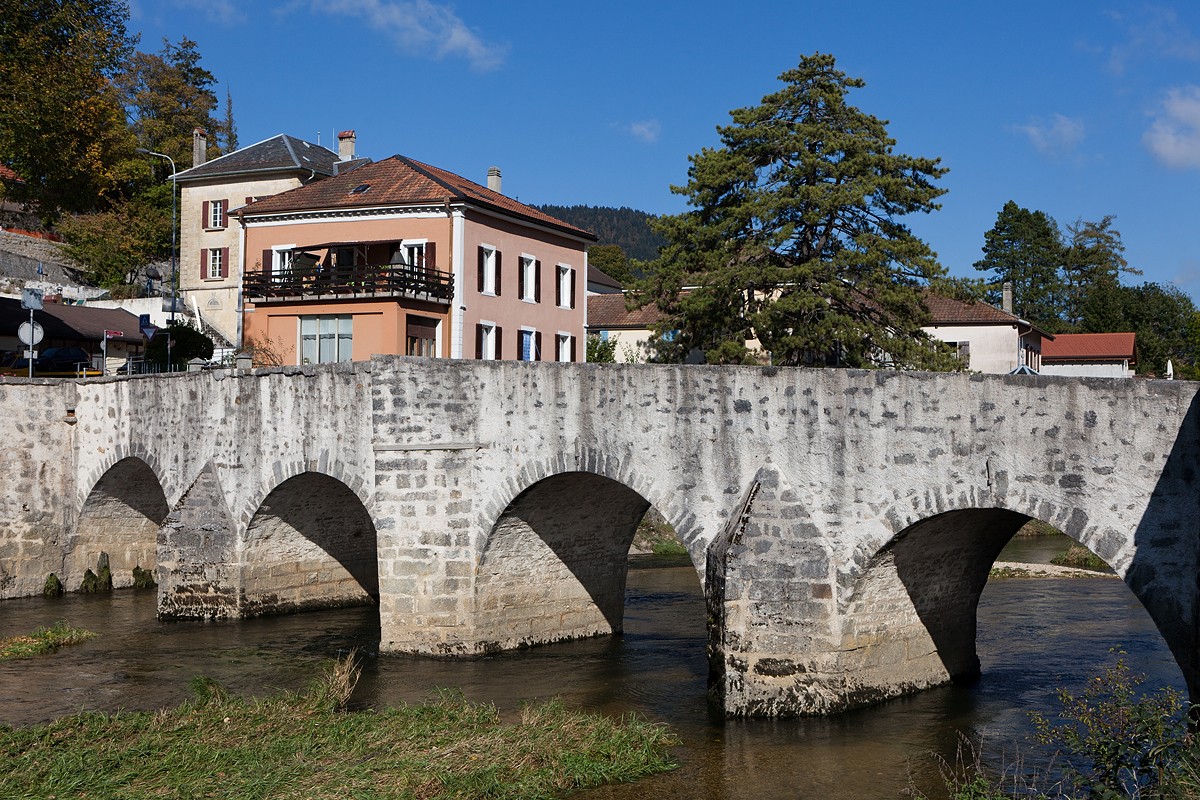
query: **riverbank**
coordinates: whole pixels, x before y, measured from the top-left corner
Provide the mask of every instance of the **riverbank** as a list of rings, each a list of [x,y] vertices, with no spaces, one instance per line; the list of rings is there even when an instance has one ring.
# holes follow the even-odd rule
[[[29,728],[0,729],[0,797],[86,796],[95,800],[137,800],[162,797],[273,798],[412,797],[416,798],[487,797],[550,798],[583,788],[631,780],[675,768],[668,751],[677,741],[667,728],[631,716],[619,719],[568,710],[557,701],[525,707],[516,721],[504,722],[495,706],[444,693],[432,701],[380,710],[344,711],[358,674],[349,661],[340,661],[306,691],[250,700],[234,697],[207,680],[193,681],[194,699],[170,710],[128,714],[81,713]]]
[[[1088,569],[1050,564],[1018,562],[994,562],[989,576],[1001,578],[1116,578],[1115,573]]]

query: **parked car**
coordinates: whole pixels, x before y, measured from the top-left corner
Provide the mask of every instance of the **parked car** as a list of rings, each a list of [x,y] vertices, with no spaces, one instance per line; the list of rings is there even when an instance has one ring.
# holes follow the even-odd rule
[[[34,363],[34,375],[40,377],[78,377],[97,376],[102,374],[100,370],[93,367],[91,355],[81,347],[75,346],[47,348]]]

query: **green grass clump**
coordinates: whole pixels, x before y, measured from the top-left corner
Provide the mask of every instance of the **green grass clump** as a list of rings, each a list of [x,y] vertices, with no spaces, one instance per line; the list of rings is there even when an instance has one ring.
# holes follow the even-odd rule
[[[158,798],[413,798],[549,798],[601,783],[629,780],[674,768],[667,751],[676,741],[666,728],[636,719],[617,720],[568,710],[556,702],[526,707],[519,722],[503,723],[495,707],[444,694],[428,703],[381,710],[346,712],[343,708],[359,672],[347,658],[306,691],[253,700],[232,697],[210,681],[196,682],[193,699],[176,708],[155,713],[115,714],[85,713],[27,729],[0,731],[0,797],[86,796],[92,800]]]
[[[636,546],[643,551],[648,550],[658,556],[678,556],[687,555],[688,551],[669,522],[652,506],[645,514],[640,522],[636,531],[634,541]]]
[[[1104,561],[1085,547],[1078,545],[1071,545],[1066,551],[1055,556],[1050,559],[1051,563],[1057,565],[1102,571],[1106,571],[1110,568]]]
[[[81,642],[94,637],[96,635],[89,631],[69,626],[65,621],[59,621],[50,628],[41,627],[31,634],[12,637],[0,640],[0,660],[28,658],[57,651],[61,647]]]

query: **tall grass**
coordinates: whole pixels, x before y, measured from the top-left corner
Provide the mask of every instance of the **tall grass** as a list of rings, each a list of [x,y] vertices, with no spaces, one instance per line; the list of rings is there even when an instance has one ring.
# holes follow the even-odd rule
[[[0,730],[0,798],[86,797],[92,800],[138,800],[153,798],[225,798],[229,800],[352,798],[546,798],[606,782],[625,781],[674,768],[668,750],[676,741],[667,729],[634,718],[618,720],[570,711],[557,702],[527,707],[518,723],[505,724],[493,706],[468,702],[447,692],[423,704],[373,711],[344,711],[358,673],[351,657],[338,662],[307,690],[252,701],[233,697],[209,680],[195,683],[193,699],[176,708],[155,713],[77,715],[28,729]]]
[[[39,628],[31,634],[12,637],[0,640],[0,660],[27,658],[54,652],[62,647],[78,643],[94,637],[96,635],[89,631],[72,627],[63,620],[48,628]]]

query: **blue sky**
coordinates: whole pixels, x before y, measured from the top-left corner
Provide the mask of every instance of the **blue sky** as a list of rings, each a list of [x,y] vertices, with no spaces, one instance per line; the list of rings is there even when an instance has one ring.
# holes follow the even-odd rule
[[[757,104],[804,53],[831,52],[844,72],[867,81],[850,102],[889,122],[899,152],[939,158],[948,169],[941,211],[908,219],[953,274],[974,275],[984,235],[1007,200],[1050,214],[1062,225],[1114,214],[1131,262],[1149,280],[1175,284],[1200,301],[1200,3],[1068,2],[947,3],[943,2],[626,2],[589,3],[399,0],[131,0],[132,28],[142,35],[141,50],[159,50],[163,38],[197,40],[204,64],[231,93],[243,146],[282,132],[331,146],[336,130],[356,129],[359,154],[381,159],[400,152],[484,183],[489,165],[502,167],[505,193],[525,202],[627,206],[655,213],[676,213],[687,207],[668,187],[686,182],[687,156],[718,142],[715,126],[728,124],[730,109]]]

